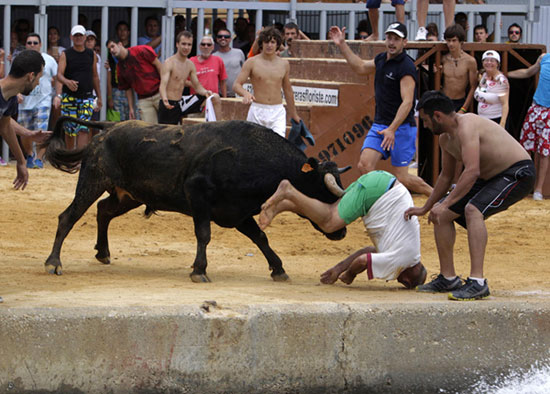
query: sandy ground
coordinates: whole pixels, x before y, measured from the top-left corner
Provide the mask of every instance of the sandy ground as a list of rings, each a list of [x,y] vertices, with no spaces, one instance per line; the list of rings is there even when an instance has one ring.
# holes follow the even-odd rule
[[[448,302],[445,295],[422,294],[406,290],[396,281],[367,280],[366,275],[360,275],[351,286],[340,283],[333,285],[320,285],[319,275],[353,251],[369,243],[362,223],[357,221],[348,227],[348,235],[343,241],[330,241],[313,229],[310,223],[290,213],[281,214],[266,231],[273,249],[278,253],[291,280],[284,283],[272,282],[265,258],[250,241],[235,230],[212,226],[212,240],[208,249],[209,264],[207,270],[212,284],[195,284],[188,279],[195,253],[195,240],[191,218],[178,214],[163,212],[149,219],[143,218],[143,208],[139,208],[113,221],[110,230],[111,265],[104,265],[95,260],[96,210],[94,205],[77,224],[67,238],[62,249],[63,276],[46,275],[43,264],[51,250],[57,226],[57,217],[72,200],[78,175],[66,174],[49,167],[43,170],[30,170],[30,182],[25,191],[15,191],[11,186],[16,173],[13,162],[9,167],[0,167],[1,214],[0,227],[0,294],[5,300],[1,307],[23,307],[121,306],[199,304],[206,300],[215,300],[220,304],[242,305],[268,303],[353,302]],[[487,220],[489,242],[486,255],[485,270],[493,296],[488,300],[517,300],[529,302],[548,302],[550,298],[550,274],[549,253],[550,201],[536,202],[527,198],[506,212]],[[422,259],[430,274],[438,274],[438,260],[431,226],[421,217]],[[465,230],[458,229],[455,262],[459,275],[466,277],[469,271],[469,257]],[[414,197],[416,205],[424,203],[424,197]]]

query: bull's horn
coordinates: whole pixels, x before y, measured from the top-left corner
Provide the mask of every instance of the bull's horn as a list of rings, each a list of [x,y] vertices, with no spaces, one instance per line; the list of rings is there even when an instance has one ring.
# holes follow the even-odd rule
[[[348,166],[340,168],[338,168],[339,175],[340,174],[341,174],[345,172],[346,172],[352,168],[351,164],[350,166],[349,164]]]
[[[341,197],[345,194],[345,192],[337,183],[335,178],[333,174],[329,173],[325,174],[324,179],[325,184],[329,191],[335,195],[340,198]]]

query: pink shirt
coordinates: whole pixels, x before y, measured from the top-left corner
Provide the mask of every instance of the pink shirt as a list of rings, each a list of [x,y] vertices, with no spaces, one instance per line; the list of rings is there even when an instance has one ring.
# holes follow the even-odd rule
[[[214,93],[219,93],[219,82],[227,79],[227,75],[223,61],[220,57],[211,55],[210,57],[201,63],[198,58],[198,56],[191,57],[190,60],[194,63],[197,70],[197,76],[199,81],[204,88],[213,92]],[[190,87],[190,93],[194,94],[196,93],[194,89]]]

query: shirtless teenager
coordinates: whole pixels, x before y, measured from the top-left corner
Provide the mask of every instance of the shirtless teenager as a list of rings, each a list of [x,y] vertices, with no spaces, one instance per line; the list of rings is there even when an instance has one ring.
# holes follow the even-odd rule
[[[449,298],[455,300],[471,300],[484,298],[490,295],[487,280],[483,278],[483,264],[488,235],[484,220],[490,216],[505,210],[528,195],[532,190],[535,179],[535,169],[529,155],[517,141],[503,128],[497,123],[474,114],[457,114],[450,98],[437,91],[427,91],[421,98],[417,106],[423,124],[439,137],[442,168],[432,193],[423,207],[408,209],[405,213],[405,219],[429,213],[428,222],[434,223],[434,234],[440,262],[440,274],[431,282],[418,287],[417,291],[428,292],[450,292]],[[470,276],[463,285],[454,268],[453,253],[456,234],[454,221],[467,229],[471,263]],[[459,178],[455,188],[446,196],[452,181],[457,159],[462,161],[465,167]]]
[[[258,42],[261,50],[260,54],[249,59],[245,62],[241,71],[234,83],[233,88],[234,92],[243,97],[243,104],[251,104],[248,114],[247,120],[270,128],[282,137],[286,137],[286,112],[282,102],[281,88],[283,90],[290,117],[299,124],[300,120],[295,107],[294,96],[289,77],[290,66],[288,61],[279,57],[276,52],[281,45],[282,41],[281,33],[272,26],[262,29],[259,35]],[[249,78],[255,94],[253,94],[244,89],[243,85]]]
[[[477,84],[477,63],[475,58],[464,52],[462,48],[466,36],[464,30],[461,25],[454,24],[445,29],[444,36],[449,52],[442,58],[443,78],[443,93],[453,100],[455,111],[465,113],[471,105]]]
[[[420,260],[420,236],[418,220],[404,221],[403,212],[413,205],[412,197],[406,188],[396,180],[395,176],[385,171],[373,171],[363,175],[348,187],[345,192],[332,182],[336,194],[344,196],[334,203],[330,204],[308,197],[293,187],[288,180],[282,180],[276,192],[263,204],[259,219],[259,225],[262,230],[268,226],[276,215],[284,211],[290,211],[309,218],[325,232],[337,231],[361,217],[374,246],[367,246],[357,251],[322,274],[320,279],[322,283],[331,284],[339,280],[350,285],[358,274],[366,270],[369,280],[375,278],[390,280],[396,279],[409,289],[424,283],[426,276],[426,271]]]
[[[193,37],[191,33],[187,31],[183,31],[178,34],[176,44],[177,52],[166,60],[162,66],[161,71],[161,80],[159,88],[161,99],[159,103],[159,107],[158,122],[164,124],[179,124],[184,114],[198,112],[200,106],[207,96],[212,95],[212,92],[205,89],[198,80],[195,65],[187,58],[192,49]],[[182,98],[182,95],[185,84],[188,78],[198,95]],[[188,108],[184,112],[182,108],[181,101],[188,99],[184,103],[193,100],[194,104]]]

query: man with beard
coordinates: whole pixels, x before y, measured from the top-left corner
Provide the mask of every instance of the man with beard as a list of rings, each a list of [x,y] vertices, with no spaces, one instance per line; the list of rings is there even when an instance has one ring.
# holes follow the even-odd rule
[[[17,175],[13,183],[15,189],[25,189],[28,181],[28,171],[26,167],[26,161],[16,137],[16,130],[12,125],[13,121],[12,116],[17,114],[18,110],[17,94],[28,95],[39,83],[45,63],[43,58],[38,51],[28,50],[24,50],[14,59],[8,76],[0,81],[0,134],[14,155],[17,162]],[[0,296],[0,303],[2,299]]]
[[[226,82],[227,92],[227,97],[235,97],[235,93],[233,91],[233,84],[241,70],[245,60],[244,54],[240,49],[232,48],[231,45],[231,34],[229,30],[222,28],[217,33],[216,37],[219,48],[219,50],[213,53],[213,56],[218,56],[223,60],[228,77]]]
[[[207,90],[200,84],[194,63],[187,58],[192,48],[193,41],[193,37],[191,33],[187,31],[183,31],[178,34],[176,42],[177,52],[166,60],[162,66],[161,73],[161,80],[159,89],[161,100],[159,103],[159,111],[158,122],[164,124],[179,124],[183,115],[194,112],[198,112],[200,106],[207,96],[213,95],[211,91]],[[181,97],[186,82],[189,79],[197,94],[192,96]],[[192,105],[184,111],[185,104],[195,101]]]
[[[477,300],[490,296],[487,280],[483,276],[483,265],[488,236],[484,220],[490,216],[505,210],[530,193],[535,181],[535,168],[530,156],[516,140],[501,126],[489,119],[473,114],[456,114],[452,99],[437,91],[427,91],[419,100],[417,108],[425,126],[438,136],[441,149],[441,171],[431,194],[422,208],[410,208],[405,211],[405,219],[409,221],[412,217],[429,213],[428,222],[434,223],[434,234],[440,262],[440,274],[428,284],[418,286],[417,290],[423,292],[450,292],[448,298],[454,300]],[[464,285],[454,270],[453,252],[456,235],[454,221],[467,229],[471,264],[470,275]],[[452,182],[457,161],[461,161],[465,165],[454,189],[446,196]]]
[[[391,166],[389,170],[407,189],[419,193],[430,195],[432,188],[419,177],[408,173],[408,165],[414,157],[416,149],[415,145],[417,131],[413,108],[415,97],[415,88],[417,71],[413,61],[404,51],[407,40],[407,29],[402,23],[396,22],[389,25],[385,32],[386,37],[385,42],[386,52],[381,53],[371,60],[363,60],[352,51],[345,41],[345,28],[341,29],[334,25],[330,30],[330,36],[352,69],[359,75],[366,75],[375,73],[375,97],[376,105],[374,122],[365,139],[358,164],[359,171],[364,174],[374,170],[380,159],[386,160],[391,157]]]

